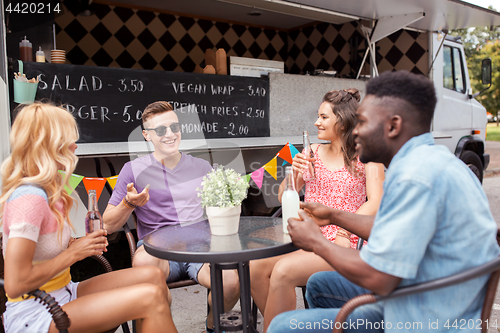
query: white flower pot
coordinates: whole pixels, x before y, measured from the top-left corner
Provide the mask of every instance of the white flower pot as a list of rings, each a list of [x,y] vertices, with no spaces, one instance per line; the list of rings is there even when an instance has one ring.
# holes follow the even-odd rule
[[[212,235],[230,235],[238,233],[240,215],[241,213],[241,205],[238,206],[222,208],[216,207],[206,207],[206,213],[208,217],[210,227]]]

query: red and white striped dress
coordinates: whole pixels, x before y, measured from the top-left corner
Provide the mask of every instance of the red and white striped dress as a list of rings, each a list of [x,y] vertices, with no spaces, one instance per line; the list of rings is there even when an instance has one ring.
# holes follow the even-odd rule
[[[357,211],[366,200],[366,182],[364,165],[358,159],[357,166],[359,177],[353,176],[345,167],[332,171],[326,168],[319,156],[318,152],[320,146],[319,144],[314,155],[316,156],[315,167],[316,179],[305,182],[306,186],[304,202],[317,202],[336,209],[354,213]],[[339,227],[335,225],[329,225],[321,227],[323,235],[330,241],[334,241]],[[351,248],[355,249],[358,241],[358,236],[352,234],[350,238]],[[308,178],[310,171],[304,170],[304,178]]]

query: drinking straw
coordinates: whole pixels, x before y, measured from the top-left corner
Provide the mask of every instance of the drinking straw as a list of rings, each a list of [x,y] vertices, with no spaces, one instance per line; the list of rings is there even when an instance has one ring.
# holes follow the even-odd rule
[[[55,24],[53,24],[53,36],[54,50],[56,50],[56,37]]]

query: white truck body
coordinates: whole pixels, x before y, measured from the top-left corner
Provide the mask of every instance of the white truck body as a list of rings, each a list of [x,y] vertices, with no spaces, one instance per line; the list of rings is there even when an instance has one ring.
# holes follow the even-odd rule
[[[486,110],[475,98],[471,98],[472,90],[464,50],[462,44],[452,38],[445,38],[440,49],[441,40],[444,36],[438,33],[428,34],[432,39],[431,43],[434,62],[430,77],[434,83],[438,100],[432,125],[432,131],[437,143],[447,146],[456,156],[465,160],[482,181],[482,171],[487,168],[489,161],[489,156],[484,153],[484,145],[487,121]],[[464,158],[464,151],[474,152],[481,161],[481,165],[471,165],[470,154],[465,154],[468,158]],[[453,64],[455,71],[450,71]]]

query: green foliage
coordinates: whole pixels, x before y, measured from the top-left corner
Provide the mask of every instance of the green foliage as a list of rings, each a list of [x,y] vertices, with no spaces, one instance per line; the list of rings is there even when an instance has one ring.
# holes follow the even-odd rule
[[[481,48],[477,56],[472,58],[473,62],[468,60],[469,70],[473,73],[473,77],[470,73],[473,91],[480,91],[484,87],[481,82],[481,60],[485,58],[491,58],[492,62],[492,85],[490,89],[476,98],[487,110],[493,114],[497,114],[497,111],[500,111],[500,56],[500,43],[498,39],[493,42],[489,42],[482,47]]]
[[[489,141],[500,141],[500,126],[496,126],[498,125],[495,123],[490,123],[487,125],[487,129],[486,140]]]
[[[495,115],[500,111],[500,43],[500,26],[494,27],[480,27],[465,29],[460,29],[449,33],[455,36],[461,36],[467,61],[473,93],[481,91],[487,87],[481,83],[481,61],[486,58],[491,58],[492,62],[492,87],[476,98],[489,112]],[[490,9],[494,10],[491,6]]]
[[[217,207],[221,208],[238,206],[246,198],[249,185],[247,181],[239,174],[232,169],[225,169],[220,166],[203,177],[203,180],[201,184],[202,189],[197,188],[198,196],[201,197],[201,203],[203,207]]]

